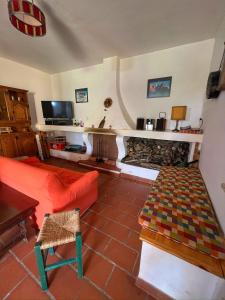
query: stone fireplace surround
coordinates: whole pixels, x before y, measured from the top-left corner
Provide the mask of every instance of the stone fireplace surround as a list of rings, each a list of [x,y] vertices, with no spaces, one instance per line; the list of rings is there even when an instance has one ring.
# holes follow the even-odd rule
[[[151,180],[155,180],[159,174],[159,170],[153,168],[149,168],[123,163],[123,159],[127,154],[127,147],[126,149],[127,140],[131,137],[141,138],[146,139],[167,141],[184,142],[189,143],[188,161],[192,161],[196,144],[197,143],[200,147],[202,142],[203,136],[202,134],[191,134],[175,133],[171,131],[158,132],[156,131],[145,131],[124,129],[104,130],[99,130],[99,131],[95,129],[71,126],[38,125],[38,129],[44,131],[50,131],[65,132],[73,133],[80,136],[82,140],[87,146],[87,150],[85,154],[80,154],[63,151],[55,150],[51,150],[51,155],[57,157],[74,161],[84,160],[88,160],[92,156],[93,150],[93,134],[97,134],[112,135],[116,136],[116,142],[118,150],[118,156],[116,162],[116,166],[121,169],[121,173],[123,173]]]

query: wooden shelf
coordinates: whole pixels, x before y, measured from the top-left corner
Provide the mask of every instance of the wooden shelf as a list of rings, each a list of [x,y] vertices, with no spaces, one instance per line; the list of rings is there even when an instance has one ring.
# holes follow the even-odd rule
[[[198,134],[178,133],[170,131],[153,131],[139,130],[123,129],[101,130],[98,131],[96,128],[92,130],[91,128],[85,127],[67,126],[45,125],[37,125],[37,129],[44,131],[61,131],[79,133],[101,134],[110,135],[115,135],[129,137],[136,137],[152,139],[169,140],[176,141],[180,141],[192,143],[202,143],[203,138],[203,134]]]

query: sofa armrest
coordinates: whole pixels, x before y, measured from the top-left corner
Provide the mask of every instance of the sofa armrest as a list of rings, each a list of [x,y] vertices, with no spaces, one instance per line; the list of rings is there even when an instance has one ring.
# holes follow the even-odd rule
[[[97,180],[99,175],[97,171],[92,171],[87,173],[86,173],[80,178],[69,186],[63,192],[57,199],[54,199],[53,205],[53,209],[56,211],[61,210],[65,207],[79,199],[86,195],[92,188],[95,188],[97,192],[97,184],[98,184]]]

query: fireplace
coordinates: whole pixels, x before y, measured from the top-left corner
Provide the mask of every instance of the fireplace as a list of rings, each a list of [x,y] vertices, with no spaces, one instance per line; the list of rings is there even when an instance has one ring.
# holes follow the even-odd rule
[[[98,162],[102,162],[106,161],[106,162],[110,161],[112,162],[116,162],[118,155],[118,149],[116,143],[116,135],[106,134],[93,134],[93,151],[92,155],[96,160]]]
[[[189,146],[190,146],[188,142],[173,141],[152,139],[131,137],[126,142],[127,153],[125,157],[121,161],[121,162],[132,165],[156,170],[160,169],[160,166],[184,166],[188,162]]]

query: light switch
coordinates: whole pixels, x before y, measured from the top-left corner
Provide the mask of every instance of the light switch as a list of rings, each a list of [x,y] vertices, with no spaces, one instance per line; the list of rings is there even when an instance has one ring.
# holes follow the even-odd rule
[[[224,192],[225,192],[225,183],[222,183],[221,186]]]

